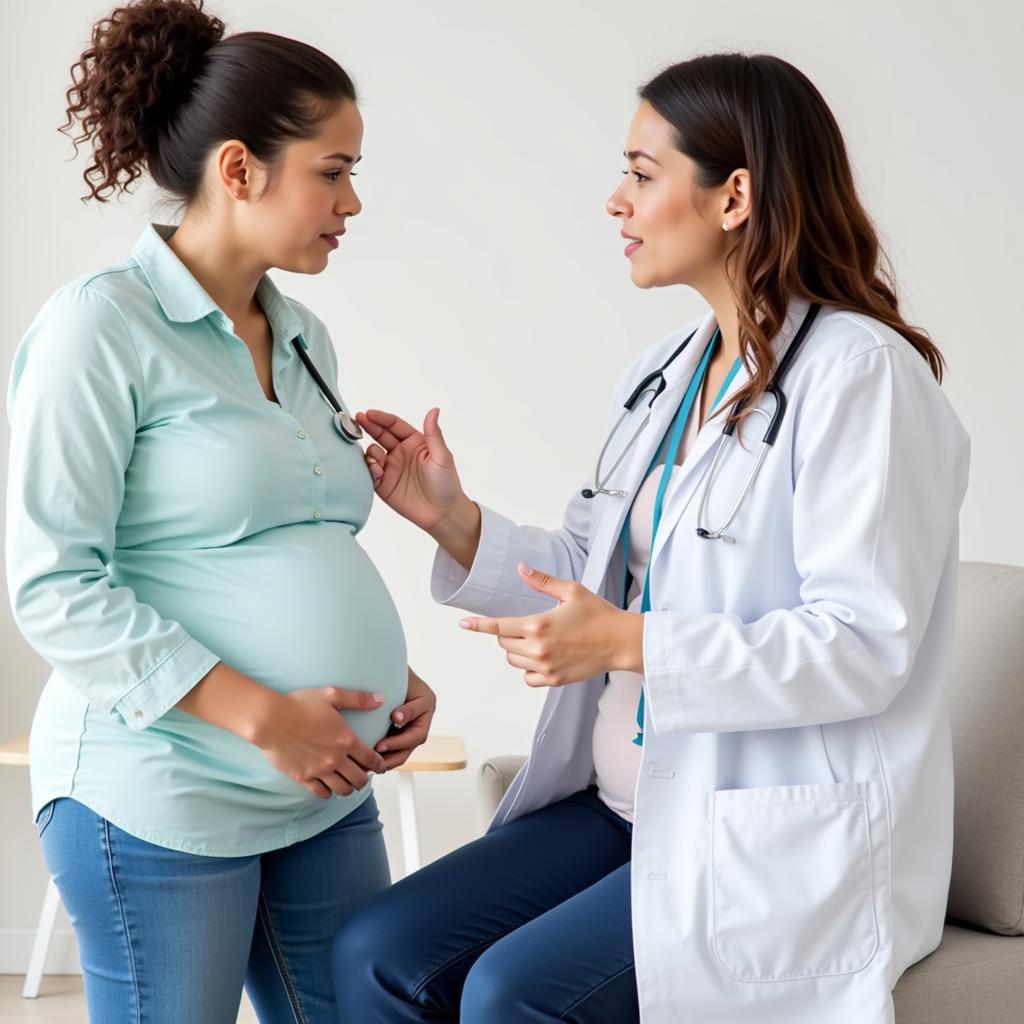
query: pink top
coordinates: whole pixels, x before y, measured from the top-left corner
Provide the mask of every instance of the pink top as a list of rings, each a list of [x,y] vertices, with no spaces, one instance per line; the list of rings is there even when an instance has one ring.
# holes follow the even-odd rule
[[[637,711],[642,688],[642,676],[632,672],[612,671],[599,701],[593,736],[593,757],[597,776],[598,796],[608,807],[630,822],[634,821],[634,797],[643,748],[633,742],[638,730]],[[639,614],[642,598],[642,586],[645,578],[650,554],[654,504],[664,464],[654,467],[645,479],[634,500],[630,522],[628,564],[631,581],[628,610]],[[693,405],[680,446],[678,458],[682,460],[691,449],[698,431],[702,384]],[[678,478],[679,464],[673,468],[666,497],[671,493]]]

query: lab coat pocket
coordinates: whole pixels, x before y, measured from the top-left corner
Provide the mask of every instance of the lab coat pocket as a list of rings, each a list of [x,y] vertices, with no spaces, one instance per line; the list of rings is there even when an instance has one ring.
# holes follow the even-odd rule
[[[712,910],[715,954],[724,968],[742,982],[770,982],[852,973],[867,967],[880,944],[874,898],[874,866],[866,790],[861,783],[835,783],[717,791],[714,796],[712,838]]]

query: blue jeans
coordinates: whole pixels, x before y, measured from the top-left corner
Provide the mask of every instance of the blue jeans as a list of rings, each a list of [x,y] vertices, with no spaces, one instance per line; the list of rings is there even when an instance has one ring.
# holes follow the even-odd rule
[[[389,871],[376,802],[372,795],[334,827],[293,846],[256,856],[218,858],[175,851],[135,838],[69,797],[50,802],[40,812],[37,825],[47,867],[54,878],[78,939],[90,1024],[234,1024],[244,986],[261,1022],[272,1024],[325,1024],[336,1019],[329,960],[332,935],[352,912],[389,885]]]
[[[578,1024],[630,1024],[639,1020],[633,956],[630,899],[631,826],[600,802],[593,787],[507,824],[396,883],[347,919],[335,940],[332,954],[338,1021],[344,1024],[418,1024],[459,1021],[463,1024],[546,1024],[557,1021]]]

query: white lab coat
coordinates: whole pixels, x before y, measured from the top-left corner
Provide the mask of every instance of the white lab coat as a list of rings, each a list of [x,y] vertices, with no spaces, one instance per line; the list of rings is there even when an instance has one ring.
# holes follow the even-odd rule
[[[700,539],[695,532],[699,490],[721,432],[720,418],[704,425],[668,494],[651,566],[651,605],[644,627],[646,721],[632,845],[632,910],[637,983],[643,1024],[892,1024],[891,990],[902,972],[940,942],[951,864],[953,787],[947,686],[955,608],[959,509],[968,479],[969,439],[923,360],[900,335],[868,317],[824,307],[783,383],[789,405],[779,437],[730,533],[736,544]],[[552,606],[517,578],[519,560],[618,601],[623,581],[619,536],[625,514],[714,327],[710,315],[666,374],[668,385],[637,445],[608,486],[627,490],[629,498],[572,496],[561,530],[520,526],[484,507],[480,548],[469,574],[441,551],[434,562],[434,598],[484,616],[527,615]],[[530,755],[495,814],[491,829],[589,786],[594,778],[591,738],[604,676],[549,690]],[[728,516],[760,447],[764,419],[752,416],[720,466],[704,525],[719,526]],[[665,360],[693,324],[646,351],[625,373],[616,391],[609,426],[638,380]],[[808,304],[794,301],[776,346],[781,353],[795,333]],[[619,444],[642,422],[642,406],[620,427]],[[729,394],[750,378],[741,368]]]

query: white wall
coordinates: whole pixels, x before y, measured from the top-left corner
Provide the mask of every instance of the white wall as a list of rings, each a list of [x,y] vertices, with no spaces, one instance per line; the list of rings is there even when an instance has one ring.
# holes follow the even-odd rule
[[[710,49],[766,50],[794,61],[820,86],[844,129],[866,203],[889,242],[909,315],[929,329],[950,360],[947,390],[973,438],[972,484],[962,516],[962,557],[1024,564],[1020,449],[1008,434],[1024,371],[1020,328],[1021,131],[1021,7],[1010,0],[979,0],[973,4],[863,0],[859,3],[657,0],[630,5],[603,0],[415,2],[216,0],[211,5],[233,31],[258,28],[298,37],[325,48],[351,71],[360,87],[367,132],[358,185],[366,206],[325,273],[316,278],[277,274],[284,290],[311,305],[331,327],[343,368],[342,390],[351,406],[392,408],[415,420],[436,402],[470,494],[523,521],[555,525],[573,484],[593,465],[610,384],[634,353],[701,310],[700,299],[683,291],[641,292],[631,286],[616,229],[603,202],[617,181],[636,87],[664,64]],[[5,381],[16,344],[46,295],[74,275],[124,259],[147,219],[160,219],[148,189],[105,209],[79,203],[85,162],[58,133],[69,69],[105,6],[90,0],[5,6],[0,45],[0,99],[6,143],[0,173],[4,249],[0,291],[0,377]],[[540,702],[488,641],[457,630],[457,613],[431,605],[426,587],[431,550],[427,540],[379,506],[363,536],[403,612],[413,664],[440,692],[436,731],[466,737],[471,772],[425,778],[419,788],[428,860],[477,834],[472,770],[488,754],[525,750]],[[0,972],[22,970],[45,879],[29,814],[26,772],[0,769]],[[0,611],[0,739],[25,732],[47,669],[20,639],[4,602]],[[394,864],[401,866],[394,778],[377,785]],[[65,940],[54,963],[73,965],[73,947]]]

